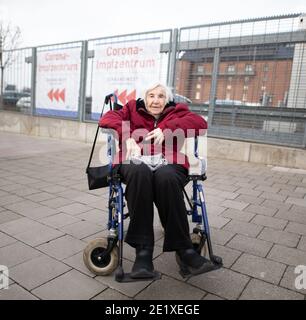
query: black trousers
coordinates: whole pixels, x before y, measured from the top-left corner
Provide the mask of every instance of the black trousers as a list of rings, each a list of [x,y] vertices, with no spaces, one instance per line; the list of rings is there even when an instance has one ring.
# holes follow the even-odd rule
[[[183,187],[187,177],[187,171],[183,166],[175,164],[171,164],[161,167],[153,172],[144,164],[120,164],[119,171],[126,186],[125,195],[130,216],[130,221],[125,240],[130,246],[145,245],[154,246],[154,239],[153,222],[154,210],[153,203],[155,203],[159,214],[160,220],[165,232],[163,248],[163,251],[174,251],[180,249],[192,248],[192,244],[189,233],[189,227],[183,193]]]

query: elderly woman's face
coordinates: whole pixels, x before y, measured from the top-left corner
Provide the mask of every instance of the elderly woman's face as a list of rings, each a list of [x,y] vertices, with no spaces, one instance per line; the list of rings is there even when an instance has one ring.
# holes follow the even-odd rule
[[[165,90],[161,87],[157,87],[152,90],[147,92],[146,99],[146,107],[149,113],[150,113],[154,116],[157,116],[161,114],[165,107],[166,103],[166,95]]]

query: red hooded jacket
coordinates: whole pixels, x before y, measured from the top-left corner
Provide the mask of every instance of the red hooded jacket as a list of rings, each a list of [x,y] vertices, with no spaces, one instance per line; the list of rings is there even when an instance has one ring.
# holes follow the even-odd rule
[[[133,137],[142,150],[142,154],[153,154],[162,153],[169,163],[175,163],[182,164],[187,170],[189,167],[188,159],[186,155],[180,152],[186,137],[196,136],[206,132],[201,130],[207,129],[207,123],[204,118],[190,111],[186,104],[170,102],[166,106],[158,119],[148,113],[143,100],[139,99],[129,101],[121,110],[113,111],[109,111],[99,119],[99,126],[105,128],[114,129],[118,134],[120,152],[115,158],[114,164],[119,163],[125,160],[126,146],[122,142],[127,140],[128,138]],[[148,144],[143,141],[145,135],[156,128],[160,128],[164,132],[165,139],[162,145],[158,146],[154,145],[152,141]]]

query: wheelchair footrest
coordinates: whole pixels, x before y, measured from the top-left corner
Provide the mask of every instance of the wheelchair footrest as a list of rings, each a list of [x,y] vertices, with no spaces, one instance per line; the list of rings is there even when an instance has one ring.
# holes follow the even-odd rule
[[[219,269],[220,268],[223,266],[222,260],[220,257],[214,256],[214,261],[209,260],[208,259],[206,263],[204,263],[202,267],[198,268],[197,269],[185,266],[181,264],[180,267],[180,272],[179,270],[180,275],[184,278],[189,278],[196,275],[202,274]]]
[[[154,276],[152,277],[137,278],[133,278],[131,277],[131,273],[124,273],[119,276],[119,278],[116,274],[115,280],[118,282],[126,283],[131,282],[148,281],[158,280],[161,279],[161,273],[154,271]]]

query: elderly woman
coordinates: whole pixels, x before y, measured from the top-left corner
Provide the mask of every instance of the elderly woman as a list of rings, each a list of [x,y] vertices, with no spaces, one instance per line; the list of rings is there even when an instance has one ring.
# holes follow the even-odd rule
[[[125,241],[136,249],[136,258],[130,276],[134,278],[149,278],[154,277],[154,270],[152,258],[154,245],[153,218],[154,212],[153,202],[157,207],[161,223],[164,229],[164,236],[163,251],[176,251],[180,258],[180,263],[194,274],[203,272],[206,259],[198,254],[193,248],[189,232],[189,227],[183,193],[183,188],[187,178],[189,165],[187,157],[183,156],[183,161],[178,161],[181,155],[179,151],[182,146],[182,139],[175,139],[168,147],[165,141],[167,136],[178,129],[186,136],[188,130],[194,129],[195,135],[199,134],[199,129],[207,129],[207,123],[202,117],[189,111],[188,106],[184,104],[174,102],[172,92],[168,87],[157,83],[146,90],[143,99],[129,101],[120,111],[108,111],[99,121],[100,127],[114,129],[118,134],[121,160],[118,169],[126,186],[125,195],[130,216],[130,221]],[[148,153],[153,154],[158,153],[162,155],[163,161],[155,168],[141,159],[141,155]],[[146,129],[146,134],[133,135],[138,129]],[[135,158],[141,160],[128,162],[124,161]]]

